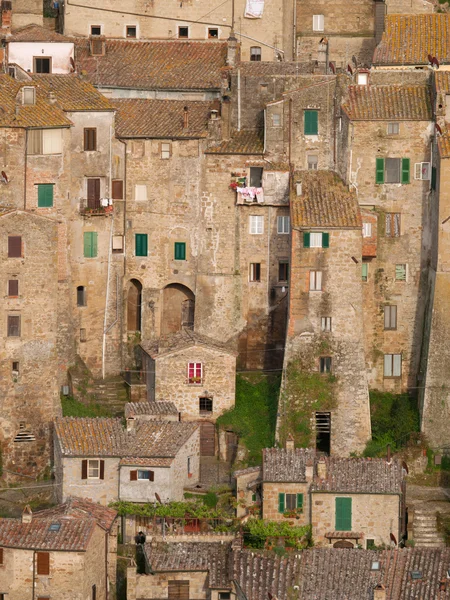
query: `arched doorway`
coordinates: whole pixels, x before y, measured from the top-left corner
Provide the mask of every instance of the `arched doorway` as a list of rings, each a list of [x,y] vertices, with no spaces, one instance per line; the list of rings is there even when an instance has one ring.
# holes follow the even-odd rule
[[[195,301],[195,297],[192,291],[184,285],[178,284],[170,284],[163,289],[163,304],[161,328],[161,334],[166,335],[177,332],[184,328],[192,329],[194,324]]]
[[[340,540],[333,544],[334,549],[335,548],[354,548],[354,547],[353,543],[345,540]]]
[[[137,279],[132,279],[129,283],[127,299],[127,331],[141,331],[141,318],[142,296],[142,285]]]

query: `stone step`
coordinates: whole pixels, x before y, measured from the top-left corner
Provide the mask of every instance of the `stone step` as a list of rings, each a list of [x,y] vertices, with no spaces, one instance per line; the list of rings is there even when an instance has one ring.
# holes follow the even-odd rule
[[[415,540],[415,547],[434,548],[444,548],[445,546],[444,542],[419,541]]]
[[[432,539],[430,540],[440,539],[440,537],[437,533],[436,531],[423,532],[421,531],[414,531],[414,539]]]

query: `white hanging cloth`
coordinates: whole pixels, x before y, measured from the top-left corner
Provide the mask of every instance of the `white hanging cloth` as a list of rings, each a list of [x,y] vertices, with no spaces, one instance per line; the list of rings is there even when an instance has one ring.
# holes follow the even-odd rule
[[[247,18],[261,18],[263,14],[264,8],[264,0],[246,0],[246,7],[244,15]]]

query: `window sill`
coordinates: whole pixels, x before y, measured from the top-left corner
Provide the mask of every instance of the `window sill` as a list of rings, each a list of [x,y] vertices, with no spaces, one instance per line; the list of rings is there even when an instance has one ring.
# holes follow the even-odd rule
[[[213,414],[213,413],[212,409],[211,411],[199,411],[199,415],[202,416],[209,416]]]
[[[186,382],[187,385],[196,386],[200,386],[202,385],[202,381],[198,382],[191,382],[190,381]]]
[[[401,380],[402,376],[401,375],[397,376],[389,376],[383,375],[383,378],[389,380]]]

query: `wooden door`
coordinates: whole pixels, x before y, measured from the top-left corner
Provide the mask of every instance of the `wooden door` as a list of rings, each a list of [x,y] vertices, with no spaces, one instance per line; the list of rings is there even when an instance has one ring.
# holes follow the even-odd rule
[[[168,580],[168,600],[189,600],[189,581],[177,580]]]
[[[200,450],[201,456],[215,456],[215,427],[213,423],[207,422],[201,422],[200,427]]]
[[[100,208],[100,181],[99,177],[94,179],[88,179],[87,184],[87,192],[88,208]]]

